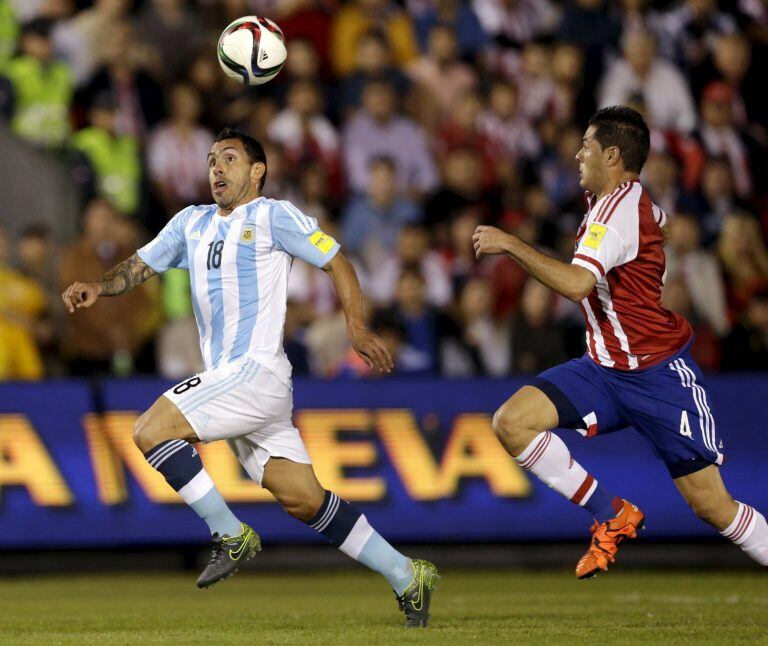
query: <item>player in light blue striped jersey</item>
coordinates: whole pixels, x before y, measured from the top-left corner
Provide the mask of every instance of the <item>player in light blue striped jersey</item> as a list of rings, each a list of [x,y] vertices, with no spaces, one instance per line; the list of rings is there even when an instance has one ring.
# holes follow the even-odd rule
[[[234,515],[218,492],[193,444],[225,439],[251,477],[271,492],[288,513],[321,533],[340,550],[383,575],[391,585],[410,626],[427,626],[430,596],[438,575],[433,564],[404,557],[380,536],[359,511],[319,484],[299,433],[292,423],[291,367],[282,346],[289,272],[294,256],[324,270],[331,277],[346,317],[349,340],[356,351],[374,371],[389,372],[393,364],[384,343],[365,326],[359,282],[352,266],[344,257],[337,242],[319,229],[317,223],[290,203],[260,196],[267,173],[267,161],[261,143],[246,135],[226,128],[216,139],[208,155],[209,178],[215,205],[191,206],[174,216],[156,238],[94,283],[75,282],[61,295],[69,311],[92,306],[99,297],[121,295],[157,274],[172,268],[188,269],[205,370],[168,390],[136,422],[133,439],[148,461],[208,525],[214,539],[210,562],[198,579],[198,587],[208,587],[234,573],[241,564],[262,549],[258,534]]]

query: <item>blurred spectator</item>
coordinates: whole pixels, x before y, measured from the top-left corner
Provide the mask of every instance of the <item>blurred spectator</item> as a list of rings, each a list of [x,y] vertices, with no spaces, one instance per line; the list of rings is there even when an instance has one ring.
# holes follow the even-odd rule
[[[0,69],[12,57],[15,52],[17,39],[19,34],[19,25],[13,8],[8,0],[0,0]]]
[[[366,261],[366,265],[371,271],[378,267],[386,258],[391,257],[395,250],[397,237],[402,226],[419,221],[420,213],[415,204],[399,195],[396,186],[396,171],[394,163],[390,158],[382,157],[371,161],[368,190],[365,196],[354,196],[346,207],[342,216],[342,237],[345,250],[361,255]]]
[[[468,149],[474,151],[481,163],[481,184],[484,189],[492,190],[497,187],[500,179],[510,177],[512,170],[509,159],[500,154],[495,144],[486,133],[482,126],[481,118],[485,105],[483,98],[478,92],[466,92],[459,96],[452,107],[451,116],[443,120],[438,132],[434,146],[440,162],[445,163],[452,152],[458,149]]]
[[[472,68],[458,57],[458,45],[456,37],[450,27],[443,25],[436,25],[429,31],[426,53],[407,65],[406,70],[414,85],[418,102],[421,123],[430,128],[447,117],[458,99],[475,88],[479,82]]]
[[[352,191],[362,193],[367,187],[370,162],[373,158],[387,156],[394,161],[397,169],[398,189],[418,198],[433,188],[438,182],[437,172],[422,129],[413,121],[397,113],[394,89],[391,84],[383,81],[375,81],[367,84],[363,92],[363,107],[347,123],[343,132],[343,150],[347,181]]]
[[[161,87],[147,71],[151,58],[151,51],[136,39],[133,28],[128,21],[121,21],[111,25],[100,42],[101,52],[101,65],[96,69],[92,78],[88,84],[77,96],[77,103],[87,112],[95,98],[106,93],[113,95],[116,105],[116,133],[140,138],[146,134],[147,129],[158,123],[164,114],[164,97]]]
[[[53,59],[53,48],[50,36],[52,25],[50,21],[43,19],[36,19],[23,26],[20,43],[21,54],[5,63],[0,72],[0,114],[10,121],[11,128],[15,134],[35,145],[53,147],[62,145],[69,134],[69,109],[73,91],[73,83],[71,73],[67,65]]]
[[[625,33],[632,30],[648,30],[652,32],[658,21],[658,14],[651,6],[651,0],[619,0],[618,5],[615,9],[619,16],[622,26],[622,32]]]
[[[587,92],[593,95],[598,80],[603,76],[604,67],[608,59],[606,52],[612,54],[616,51],[621,31],[621,25],[618,19],[609,9],[609,5],[616,5],[613,1],[609,3],[604,0],[568,0],[565,5],[557,32],[557,39],[577,46],[584,53],[584,78]]]
[[[355,70],[341,80],[341,98],[342,112],[348,114],[361,105],[363,91],[369,82],[382,80],[391,84],[397,96],[405,96],[410,88],[410,83],[406,75],[399,69],[392,64],[391,54],[387,40],[378,31],[369,31],[359,37],[357,44]]]
[[[732,320],[737,320],[745,310],[754,293],[768,285],[768,251],[761,235],[757,221],[750,214],[743,212],[734,212],[724,218],[717,244],[717,250],[722,269],[727,280],[729,309]]]
[[[443,181],[434,193],[427,198],[424,205],[424,223],[433,232],[439,245],[445,243],[447,232],[445,228],[453,217],[471,207],[477,210],[484,223],[493,223],[499,211],[499,197],[497,193],[486,191],[483,186],[481,158],[475,148],[461,147],[448,151],[443,164]]]
[[[35,342],[35,326],[47,307],[45,294],[42,288],[34,280],[15,271],[9,265],[7,237],[4,230],[0,227],[0,380],[33,380],[42,378],[44,374],[43,364]]]
[[[729,86],[723,82],[714,82],[705,89],[702,97],[700,137],[706,153],[711,157],[721,157],[729,163],[737,194],[742,198],[748,197],[752,189],[752,180],[748,152],[744,139],[735,126],[732,113],[733,93]]]
[[[445,261],[438,253],[430,248],[430,239],[426,229],[415,225],[406,225],[399,231],[396,254],[386,259],[373,273],[369,288],[369,295],[375,303],[384,304],[392,302],[396,292],[398,279],[405,268],[416,268],[425,284],[425,297],[428,303],[437,307],[445,307],[450,303],[452,296],[451,286]]]
[[[558,14],[553,3],[548,0],[472,0],[472,6],[484,31],[492,38],[496,48],[501,51],[513,52],[534,39],[551,31],[557,24]]]
[[[287,162],[291,168],[297,171],[306,166],[320,164],[335,179],[335,183],[338,187],[339,163],[339,136],[330,120],[323,114],[320,91],[315,83],[306,80],[295,82],[288,92],[287,107],[277,115],[268,127],[267,132],[271,140],[282,146]]]
[[[140,39],[155,50],[155,60],[163,62],[155,67],[154,73],[165,80],[171,82],[184,76],[189,62],[199,48],[202,31],[202,25],[194,9],[184,0],[148,0],[140,11],[135,21],[135,27]]]
[[[551,66],[551,74],[555,89],[553,103],[553,115],[559,119],[582,124],[586,123],[593,112],[595,107],[595,100],[592,92],[585,85],[584,67],[585,61],[582,51],[574,45],[567,43],[557,43],[552,51]]]
[[[168,379],[180,379],[205,370],[199,343],[199,333],[192,309],[189,272],[183,270],[172,269],[162,274],[162,292],[163,312],[166,319],[157,337],[157,369],[162,376]]]
[[[708,246],[714,242],[720,231],[723,219],[735,209],[744,206],[736,194],[730,165],[726,159],[715,158],[707,161],[702,172],[700,193],[681,196],[679,206],[682,210],[696,213],[699,217],[701,222],[703,243]]]
[[[189,84],[177,84],[169,90],[169,118],[151,131],[148,141],[147,158],[149,175],[155,192],[169,216],[191,204],[210,200],[206,158],[214,138],[213,133],[198,123],[202,108],[199,93]]]
[[[768,287],[756,292],[751,299],[741,320],[732,330],[723,343],[721,370],[764,371],[768,365]]]
[[[653,201],[668,213],[674,213],[680,196],[680,182],[679,171],[676,161],[672,155],[666,152],[651,152],[643,169],[641,178],[644,186],[649,192]],[[697,238],[697,245],[701,242]]]
[[[125,215],[135,214],[140,204],[140,187],[142,167],[139,151],[139,144],[136,138],[128,135],[122,135],[117,132],[117,111],[114,99],[109,93],[103,93],[94,100],[89,111],[89,126],[72,135],[71,146],[82,154],[89,165],[94,182],[94,193],[107,199]]]
[[[555,117],[559,118],[563,116],[555,113],[558,107],[557,96],[557,89],[551,75],[550,64],[550,50],[544,43],[532,42],[526,45],[522,53],[522,64],[519,70],[508,71],[508,75],[515,82],[518,89],[521,112],[530,119],[535,121],[548,117]]]
[[[134,357],[140,348],[142,340],[138,330],[147,314],[149,300],[147,290],[142,286],[118,298],[103,298],[90,308],[77,311],[65,319],[62,353],[69,366],[70,374],[77,375],[106,374],[131,371]],[[108,270],[135,252],[135,247],[129,247],[120,240],[120,216],[106,199],[95,199],[87,206],[83,221],[83,233],[64,249],[58,272],[61,291],[76,280],[96,281]]]
[[[517,88],[514,84],[498,80],[491,85],[489,96],[488,106],[481,114],[479,118],[479,127],[498,151],[496,158],[500,161],[499,156],[511,164],[513,168],[518,166],[520,162],[532,158],[540,152],[540,142],[536,133],[527,119],[520,113]]]
[[[625,34],[622,43],[624,56],[614,62],[600,82],[597,106],[602,107],[625,103],[629,97],[635,94],[641,95],[647,108],[649,121],[653,126],[664,129],[671,129],[684,134],[693,130],[696,125],[696,114],[694,104],[684,76],[671,64],[656,56],[654,37],[649,32],[638,31]]]
[[[335,236],[336,200],[332,199],[327,169],[319,165],[311,165],[306,167],[300,177],[295,193],[290,200],[302,212],[317,219],[321,229]]]
[[[675,279],[667,278],[662,293],[662,303],[664,307],[684,317],[690,324],[693,330],[693,338],[690,350],[692,355],[701,368],[706,371],[718,369],[720,363],[719,340],[717,335],[709,323],[695,307],[689,287],[684,278],[678,275]]]
[[[697,67],[703,64],[713,43],[718,35],[734,33],[737,26],[733,17],[719,10],[717,0],[680,0],[675,7],[661,14],[656,21],[656,27],[663,54],[689,70]]]
[[[60,293],[55,273],[58,255],[50,232],[45,225],[32,224],[22,230],[16,243],[16,265],[19,273],[37,285],[44,294],[45,302],[39,311],[31,330],[36,344],[41,353],[47,375],[62,374],[62,368],[57,360],[58,328],[64,313],[61,307]]]
[[[462,58],[469,61],[473,60],[489,43],[488,35],[481,25],[476,14],[470,3],[459,0],[411,0],[406,4],[414,18],[417,37],[421,51],[426,51],[429,33],[435,25],[446,25],[456,36],[459,53]]]
[[[561,363],[567,359],[564,342],[564,328],[553,318],[554,306],[556,296],[553,292],[533,278],[529,278],[523,290],[519,309],[513,321],[512,336],[512,369],[518,372],[537,373],[553,365]]]
[[[268,91],[272,93],[280,105],[285,105],[289,91],[297,81],[305,81],[314,83],[320,95],[321,103],[325,112],[329,117],[334,118],[339,110],[334,99],[333,88],[329,86],[321,73],[319,56],[311,40],[304,38],[292,38],[286,42],[287,54],[285,65],[278,76],[263,90],[259,90],[260,95]]]
[[[399,322],[405,331],[405,348],[399,352],[397,368],[400,372],[417,373],[428,373],[439,372],[440,364],[440,344],[448,321],[437,309],[428,303],[426,284],[424,278],[417,268],[404,268],[398,279],[394,304],[384,311]]]
[[[712,253],[701,248],[700,243],[701,232],[697,218],[689,213],[677,213],[671,220],[670,237],[665,248],[667,276],[667,282],[681,280],[689,293],[692,307],[698,319],[706,321],[719,336],[724,336],[729,328],[724,285],[717,259]]]
[[[555,147],[545,148],[536,163],[537,175],[549,198],[556,207],[561,208],[577,203],[582,199],[583,193],[580,183],[578,168],[573,162],[582,145],[583,132],[575,127],[569,125],[561,128]]]
[[[418,49],[412,24],[408,16],[395,4],[389,0],[352,0],[338,11],[334,17],[331,29],[331,57],[334,70],[338,76],[345,76],[354,70],[358,39],[365,33],[375,29],[384,35],[388,42],[395,62],[401,67],[418,57]]]
[[[461,294],[467,282],[481,275],[481,266],[477,261],[474,250],[472,236],[476,228],[481,222],[480,214],[476,209],[469,207],[455,216],[450,222],[448,228],[448,243],[442,251],[445,259],[452,286],[453,293],[457,295]]]
[[[100,63],[101,50],[105,42],[105,36],[116,23],[124,20],[132,4],[131,0],[94,0],[92,6],[77,13],[71,18],[58,24],[53,35],[56,51],[62,54],[73,70],[74,77],[77,87],[86,84]]]
[[[751,66],[751,49],[749,41],[741,34],[737,33],[720,37],[716,41],[712,58],[713,68],[710,79],[722,81],[728,85],[732,92],[732,111],[734,122],[738,127],[745,128],[750,120],[767,124],[766,116],[758,109],[766,104],[761,87],[755,87],[760,82],[755,78],[756,74],[750,74]]]
[[[473,279],[465,285],[459,298],[458,309],[458,326],[442,339],[440,350],[442,373],[450,377],[463,377],[475,375],[503,376],[509,372],[509,353],[510,330],[508,322],[494,319],[492,296],[488,284],[480,279]]]

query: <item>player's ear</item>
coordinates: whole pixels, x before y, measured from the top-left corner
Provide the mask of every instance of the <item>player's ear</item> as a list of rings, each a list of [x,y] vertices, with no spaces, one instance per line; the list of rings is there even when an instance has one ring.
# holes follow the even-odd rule
[[[264,175],[266,171],[266,165],[262,162],[257,162],[251,165],[250,176],[251,180],[257,182],[261,180]]]
[[[619,163],[621,157],[621,153],[620,149],[616,146],[608,146],[604,152],[606,164],[611,167]]]

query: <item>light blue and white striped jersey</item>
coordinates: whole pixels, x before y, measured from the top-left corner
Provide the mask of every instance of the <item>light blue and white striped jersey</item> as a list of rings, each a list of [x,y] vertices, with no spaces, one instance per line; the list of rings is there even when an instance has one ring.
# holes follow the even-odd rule
[[[139,257],[158,274],[172,268],[189,269],[194,313],[199,331],[201,349],[206,369],[217,368],[245,356],[253,358],[286,382],[290,379],[291,368],[282,346],[289,275],[293,257],[297,257],[317,267],[324,267],[340,249],[336,241],[319,230],[317,220],[304,214],[289,202],[260,197],[236,208],[228,217],[219,216],[216,205],[191,206],[176,214],[154,240],[138,250]]]

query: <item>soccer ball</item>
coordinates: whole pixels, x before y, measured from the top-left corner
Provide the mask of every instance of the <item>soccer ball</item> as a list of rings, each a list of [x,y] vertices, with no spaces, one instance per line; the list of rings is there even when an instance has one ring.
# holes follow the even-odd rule
[[[276,23],[266,18],[257,16],[245,16],[234,21],[224,29],[218,41],[217,54],[220,65],[227,76],[241,83],[249,85],[258,85],[266,83],[277,75],[284,65],[287,55],[284,35]]]

